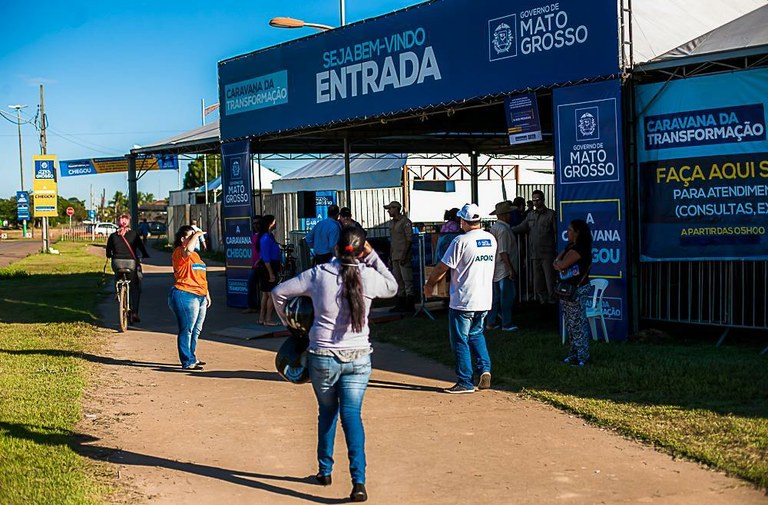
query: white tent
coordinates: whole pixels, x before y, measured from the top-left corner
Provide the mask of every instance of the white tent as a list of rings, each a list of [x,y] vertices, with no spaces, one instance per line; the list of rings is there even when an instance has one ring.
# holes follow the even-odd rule
[[[332,190],[343,191],[345,187],[344,155],[336,155],[314,161],[275,181],[272,187],[274,193],[294,193],[300,191],[311,191]],[[401,178],[403,167],[406,162],[406,156],[401,154],[382,155],[376,159],[364,154],[350,155],[350,179],[351,189],[366,189],[396,187],[401,185]]]
[[[650,60],[766,4],[765,0],[636,0],[632,4],[633,55],[635,63],[645,62]]]

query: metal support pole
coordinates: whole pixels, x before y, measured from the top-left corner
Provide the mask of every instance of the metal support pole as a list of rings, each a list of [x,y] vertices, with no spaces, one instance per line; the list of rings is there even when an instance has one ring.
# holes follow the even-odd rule
[[[350,157],[350,145],[348,137],[344,136],[344,157],[345,179],[345,200],[346,198],[345,206],[352,208],[351,197],[351,180]]]
[[[205,201],[206,207],[209,203],[208,186],[207,163],[207,155],[203,152],[203,163],[204,181]],[[202,125],[205,126],[205,104],[204,99],[201,99],[201,111]]]
[[[421,286],[423,286],[426,282],[425,276],[426,272],[425,261],[426,263],[425,252],[425,233],[421,232],[417,234],[418,250],[418,257]],[[426,307],[426,298],[424,294],[424,289],[420,289],[420,304],[413,316],[415,317],[422,312],[428,316],[431,320],[435,319]]]
[[[138,206],[137,183],[136,160],[136,155],[128,155],[128,182],[129,202],[129,206],[132,226],[136,226],[138,222]]]
[[[477,152],[473,151],[470,154],[470,161],[471,193],[471,197],[472,203],[479,204],[479,185],[478,181],[479,177],[478,170],[478,156]]]
[[[264,213],[263,195],[262,186],[262,177],[260,159],[260,152],[257,152],[257,162],[258,178],[259,196],[260,208],[259,215],[263,215]]]
[[[345,25],[345,0],[340,0],[340,25],[343,26]]]

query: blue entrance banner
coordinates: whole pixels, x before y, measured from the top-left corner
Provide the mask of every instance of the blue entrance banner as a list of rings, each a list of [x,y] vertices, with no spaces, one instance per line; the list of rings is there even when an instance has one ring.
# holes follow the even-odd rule
[[[301,218],[300,223],[301,229],[305,231],[310,231],[319,222],[328,217],[328,208],[332,205],[336,204],[336,191],[318,191],[315,195],[315,204],[316,214],[314,218]]]
[[[436,0],[223,61],[218,64],[222,140],[230,140],[453,103],[494,95],[619,74],[618,12],[616,0],[544,2],[540,0]]]
[[[563,250],[567,244],[567,226],[574,219],[583,219],[591,229],[593,240],[591,278],[605,278],[610,282],[602,301],[610,340],[625,340],[629,331],[627,279],[627,231],[621,109],[621,91],[619,81],[613,80],[580,86],[556,89],[553,94],[555,121],[556,170],[556,185],[558,224],[558,249]]]
[[[28,192],[24,191],[16,191],[17,215],[17,220],[19,221],[30,220],[29,205],[29,196]]]
[[[236,307],[248,307],[248,280],[252,266],[252,173],[250,161],[250,149],[248,141],[222,144],[223,180],[222,212],[224,221],[224,228],[227,306]]]
[[[641,225],[641,261],[664,261],[768,259],[768,142],[766,135],[768,100],[768,70],[761,69],[685,79],[637,87],[639,189]]]
[[[542,134],[539,116],[537,101],[535,93],[527,93],[520,95],[512,96],[505,98],[505,109],[510,145],[520,144],[542,140]]]
[[[119,157],[99,158],[61,161],[59,164],[61,176],[64,177],[99,174],[104,173],[128,172],[128,158],[124,156]],[[178,155],[165,154],[159,155],[138,155],[136,161],[136,168],[139,171],[152,170],[178,170]]]

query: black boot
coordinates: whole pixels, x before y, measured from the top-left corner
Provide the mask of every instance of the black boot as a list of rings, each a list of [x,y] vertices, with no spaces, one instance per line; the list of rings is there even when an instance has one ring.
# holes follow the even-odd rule
[[[362,502],[367,501],[368,498],[366,489],[364,484],[360,483],[354,483],[352,491],[349,499],[353,502]]]

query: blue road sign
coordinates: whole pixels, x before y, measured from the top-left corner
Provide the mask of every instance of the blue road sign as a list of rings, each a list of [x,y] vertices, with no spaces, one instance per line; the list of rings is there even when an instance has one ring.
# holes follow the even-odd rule
[[[29,207],[29,196],[28,192],[24,191],[17,191],[17,221],[30,220]]]

